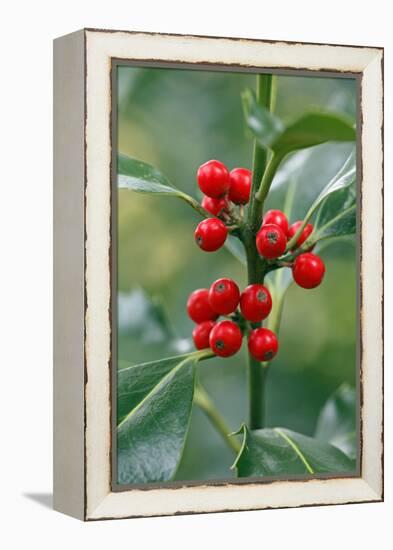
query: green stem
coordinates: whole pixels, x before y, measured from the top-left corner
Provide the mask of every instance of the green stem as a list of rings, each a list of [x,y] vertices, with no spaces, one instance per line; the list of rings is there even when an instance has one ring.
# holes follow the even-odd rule
[[[260,362],[255,359],[248,353],[248,376],[249,398],[249,424],[251,429],[256,429],[264,426],[265,407],[264,398],[265,374]],[[255,244],[255,236],[252,241],[246,243],[246,249],[248,280],[248,284],[261,283],[264,281],[266,266],[263,260],[259,257]],[[253,323],[251,328],[258,328],[262,323]]]
[[[267,370],[263,365],[263,364],[253,358],[249,355],[248,361],[249,371],[249,398],[250,402],[249,415],[249,425],[252,430],[263,428],[265,424],[265,386]]]
[[[287,245],[286,250],[287,251],[291,250],[295,245],[307,224],[312,213],[312,212],[311,208],[310,210],[305,217],[302,222],[298,229],[292,238],[288,241]]]
[[[215,356],[214,352],[213,352],[209,349],[205,349],[201,350],[197,350],[189,354],[192,356],[198,361],[200,361],[211,358]]]
[[[215,406],[212,400],[204,388],[199,383],[194,392],[194,401],[203,411],[229,447],[237,454],[239,453],[241,447],[238,441],[233,436],[229,436],[231,431]]]
[[[266,169],[268,154],[267,150],[261,147],[256,140],[254,140],[253,159],[253,166],[252,171],[253,175],[252,186],[248,211],[248,224],[254,231],[259,228],[258,224],[260,221],[260,206],[259,202],[255,197]],[[257,102],[273,112],[275,103],[276,79],[273,75],[257,75]]]
[[[261,210],[262,210],[264,202],[268,194],[272,182],[275,174],[280,163],[282,159],[282,156],[273,154],[270,159],[264,174],[259,188],[256,193],[255,198],[256,202]]]
[[[198,201],[189,195],[185,193],[181,192],[177,195],[181,198],[196,210],[201,216],[205,218],[212,217],[212,214],[205,210]]]
[[[268,268],[266,261],[260,258],[256,248],[255,239],[261,223],[263,204],[275,172],[274,156],[268,161],[268,152],[259,146],[255,139],[254,143],[253,166],[253,179],[247,220],[243,232],[243,241],[245,246],[247,261],[248,284],[263,283]],[[265,421],[265,391],[266,372],[261,363],[248,354],[249,413],[249,424],[251,429],[263,428]],[[271,75],[257,75],[257,102],[272,111],[274,107],[275,95],[275,78]],[[257,328],[261,323],[252,324],[252,328]],[[259,193],[263,186],[264,192],[260,197]],[[271,180],[268,186],[267,182],[267,178]]]

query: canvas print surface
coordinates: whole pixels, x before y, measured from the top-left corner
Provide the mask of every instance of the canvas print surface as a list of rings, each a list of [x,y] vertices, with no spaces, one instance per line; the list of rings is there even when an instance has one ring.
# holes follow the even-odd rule
[[[357,80],[343,77],[275,75],[181,68],[152,68],[118,64],[115,70],[114,147],[114,189],[116,200],[112,231],[115,237],[115,278],[117,330],[113,336],[113,420],[114,484],[123,487],[156,483],[283,479],[357,474],[359,461],[358,414],[358,350],[359,342],[357,204]]]

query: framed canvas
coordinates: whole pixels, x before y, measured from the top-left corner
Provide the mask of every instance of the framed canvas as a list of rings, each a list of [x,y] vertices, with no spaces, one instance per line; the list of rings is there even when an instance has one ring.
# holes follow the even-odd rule
[[[82,520],[92,520],[382,501],[383,488],[383,48],[84,29],[54,41],[54,508]]]

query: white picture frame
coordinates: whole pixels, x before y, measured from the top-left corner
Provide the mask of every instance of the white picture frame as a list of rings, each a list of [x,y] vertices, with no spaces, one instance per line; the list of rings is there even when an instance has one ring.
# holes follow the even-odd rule
[[[172,35],[86,29],[54,40],[54,147],[55,227],[54,240],[55,284],[54,377],[54,508],[82,520],[136,517],[381,501],[383,497],[383,91],[383,49],[368,47],[279,42],[226,38]],[[196,484],[173,487],[136,488],[120,491],[112,489],[111,462],[112,423],[111,418],[111,303],[112,297],[111,202],[111,68],[114,60],[129,60],[141,64],[206,64],[239,69],[257,69],[284,74],[350,74],[359,79],[360,92],[360,247],[360,322],[361,326],[360,381],[360,436],[361,452],[359,476],[307,480],[251,481],[239,483]]]

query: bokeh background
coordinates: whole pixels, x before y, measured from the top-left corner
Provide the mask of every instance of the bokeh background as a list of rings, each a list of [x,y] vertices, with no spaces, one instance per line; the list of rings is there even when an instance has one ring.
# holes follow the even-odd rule
[[[235,279],[241,287],[247,286],[245,268],[224,248],[213,254],[203,253],[195,246],[193,232],[200,218],[186,203],[170,197],[157,197],[120,190],[118,200],[118,217],[119,365],[143,362],[189,350],[193,323],[187,318],[185,306],[189,293],[196,288],[207,287],[217,278],[225,276]],[[231,169],[238,166],[251,168],[252,140],[244,126],[240,93],[246,88],[255,86],[255,74],[219,72],[180,69],[165,69],[122,66],[118,68],[118,148],[121,152],[154,165],[177,187],[194,196],[201,198],[196,183],[196,171],[199,165],[213,158],[221,160]],[[313,434],[320,409],[331,393],[344,382],[356,385],[356,237],[334,241],[320,252],[328,269],[322,286],[310,292],[292,285],[287,293],[279,336],[280,350],[270,369],[267,385],[267,425],[286,427],[308,435]],[[325,144],[296,154],[285,163],[273,183],[267,207],[282,207],[284,194],[290,179],[297,178],[297,189],[292,222],[302,218],[313,200],[341,166],[352,148],[351,144]],[[276,112],[285,122],[311,109],[326,109],[347,115],[355,121],[357,100],[356,80],[346,78],[279,76]],[[235,477],[230,467],[234,457],[200,410],[194,406],[189,434],[181,463],[175,480],[203,480]],[[230,359],[214,359],[201,363],[198,368],[201,380],[232,429],[238,429],[247,416],[246,365],[245,348]]]

